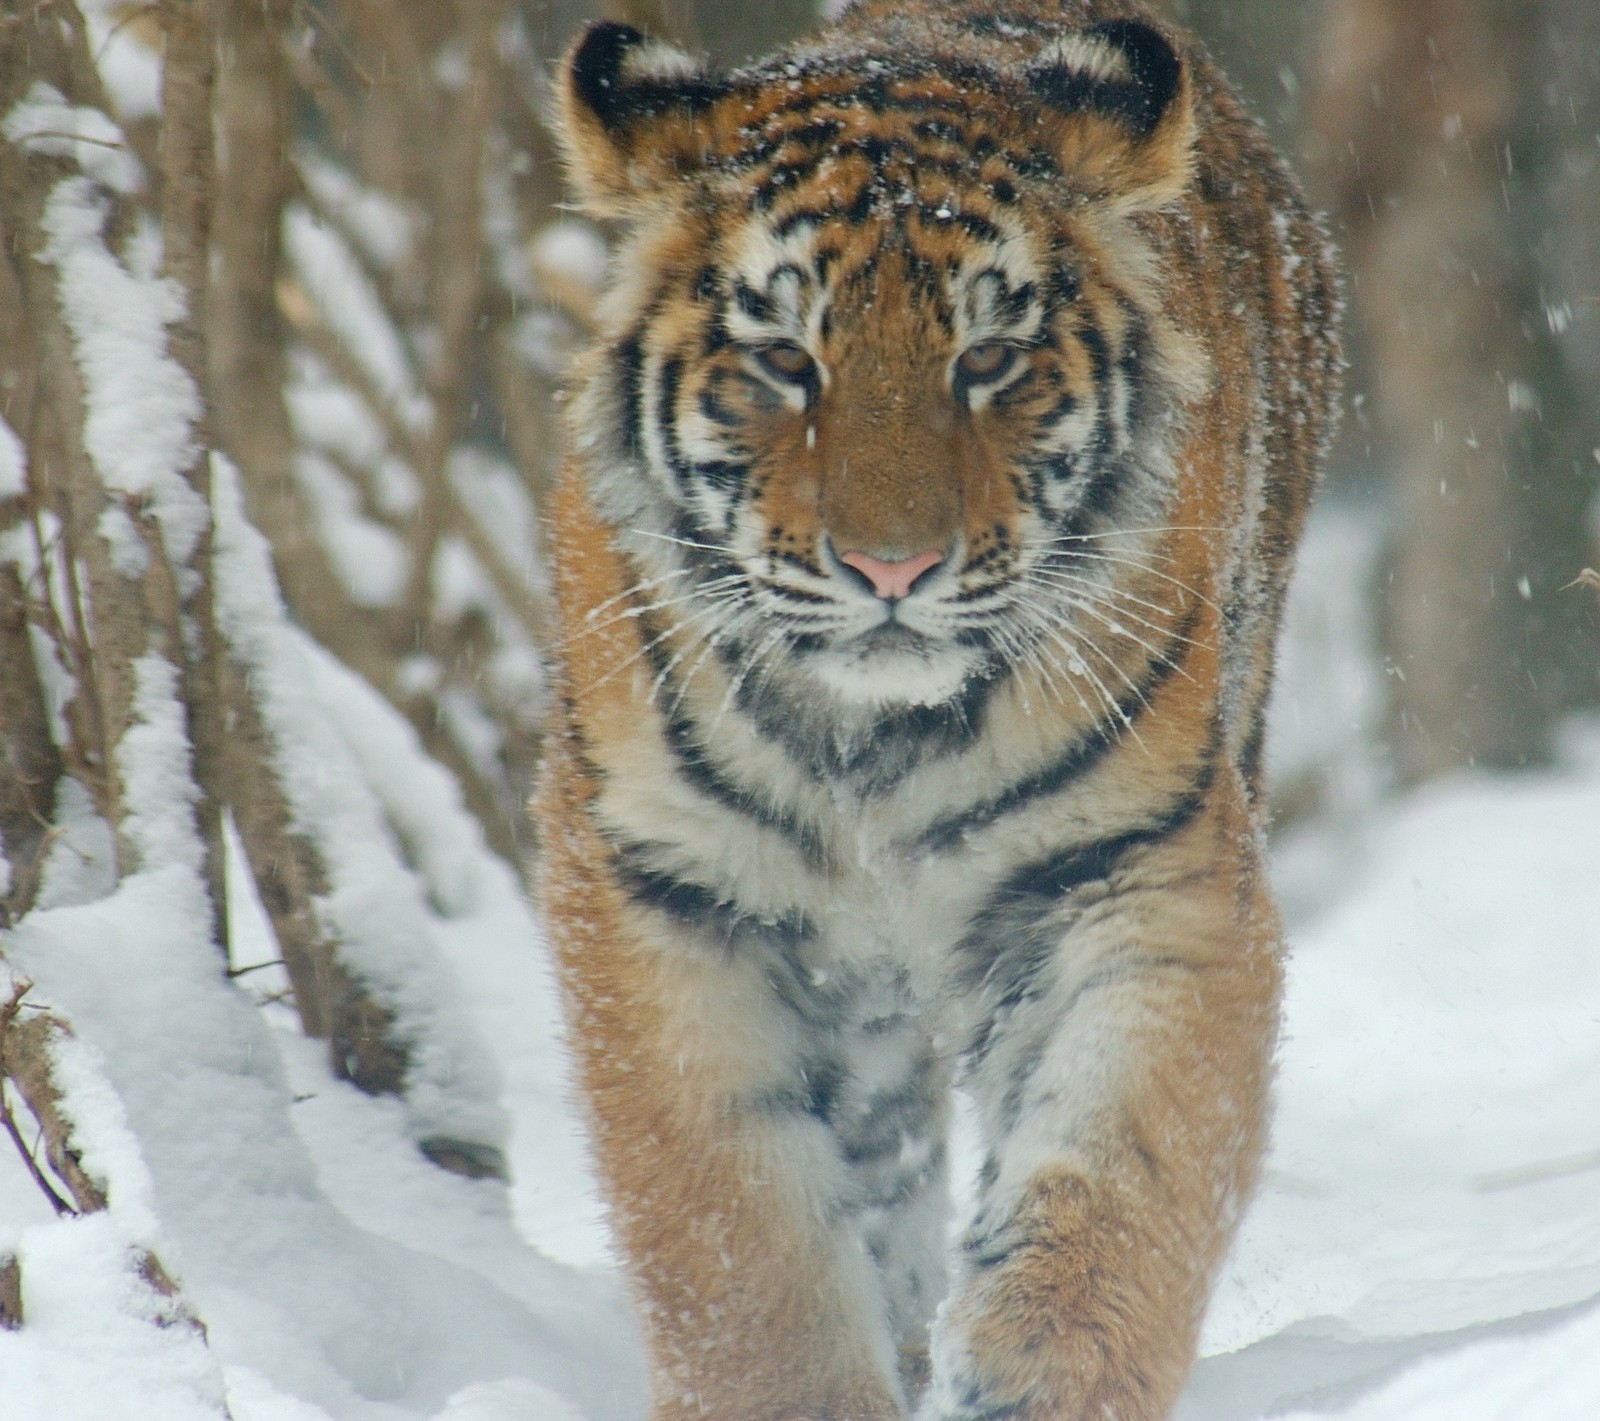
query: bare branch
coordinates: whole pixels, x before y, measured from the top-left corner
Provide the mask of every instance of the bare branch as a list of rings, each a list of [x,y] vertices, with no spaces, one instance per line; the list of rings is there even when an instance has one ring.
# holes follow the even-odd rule
[[[186,313],[168,327],[168,348],[200,391],[208,387],[204,335],[208,302],[208,271],[215,172],[213,149],[214,36],[210,0],[162,0],[164,55],[162,68],[161,209],[164,272],[184,290]],[[197,633],[191,645],[181,643],[184,692],[196,779],[202,797],[196,812],[206,856],[205,872],[212,911],[211,937],[226,956],[228,927],[223,816],[226,788],[221,778],[225,727],[220,679],[220,650],[212,608],[211,537],[209,526],[198,537],[188,563],[189,589],[180,606]],[[195,429],[194,452],[183,474],[203,507],[210,509],[209,421],[203,408]]]
[[[22,1154],[25,1163],[57,1214],[96,1213],[106,1207],[107,1197],[103,1186],[85,1173],[71,1139],[71,1126],[60,1110],[61,1095],[53,1080],[49,1046],[52,1033],[67,1030],[58,1020],[43,1012],[21,1021],[20,1010],[32,983],[15,980],[6,1002],[0,1006],[0,1080],[13,1085],[40,1128],[45,1160],[70,1197],[57,1192],[25,1141],[6,1100],[0,1095],[0,1120]]]
[[[72,1034],[66,1022],[44,1010],[23,1020],[20,1015],[32,983],[17,977],[0,957],[0,983],[10,987],[6,1000],[0,1004],[0,1124],[16,1145],[27,1167],[59,1217],[102,1212],[110,1206],[110,1181],[96,1180],[84,1170],[69,1111],[63,1108],[64,1095],[55,1077],[54,1051],[56,1042]],[[172,1305],[160,1321],[190,1326],[204,1336],[205,1328],[189,1307],[159,1259],[148,1250],[139,1250],[134,1266],[146,1283]],[[0,1258],[0,1326],[16,1327],[22,1322],[20,1272],[15,1259]],[[10,1104],[8,1089],[13,1089],[36,1123],[45,1161],[70,1198],[57,1189],[23,1136]]]
[[[112,572],[96,525],[107,502],[83,442],[85,394],[70,335],[63,325],[55,268],[38,258],[49,244],[43,225],[46,203],[58,184],[78,173],[71,159],[36,145],[0,144],[0,210],[5,216],[18,324],[26,328],[35,376],[23,434],[39,486],[33,491],[59,515],[70,548],[78,550],[92,586],[98,580],[105,595],[107,654],[96,675],[89,674],[88,634],[83,621],[83,599],[74,586],[69,616],[75,632],[63,646],[82,701],[70,724],[86,738],[73,751],[104,817],[119,823],[120,788],[112,750],[127,719],[133,689],[127,661],[132,649],[144,650],[136,599],[111,595]],[[98,80],[88,62],[81,17],[75,6],[46,1],[0,30],[0,111],[12,112],[36,78],[47,78],[70,97],[99,96]],[[64,561],[70,580],[78,578],[78,558],[69,555]]]
[[[19,1261],[13,1253],[0,1254],[0,1330],[14,1330],[20,1327],[24,1321],[21,1274]]]
[[[62,765],[51,736],[46,706],[34,659],[28,627],[28,600],[15,565],[0,562],[0,667],[6,668],[0,679],[0,851],[9,867],[9,880],[0,896],[0,928],[8,926],[28,911],[37,888],[47,845],[49,818]]]

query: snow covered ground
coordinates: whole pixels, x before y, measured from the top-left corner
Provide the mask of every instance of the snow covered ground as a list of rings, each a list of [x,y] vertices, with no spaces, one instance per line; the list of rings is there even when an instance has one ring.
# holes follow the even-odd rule
[[[431,831],[436,850],[453,849],[454,902],[428,910],[501,1077],[514,1185],[457,1179],[423,1161],[403,1108],[336,1083],[284,1013],[216,982],[195,943],[138,941],[150,904],[71,906],[71,884],[6,945],[13,960],[79,1028],[64,1067],[90,1159],[119,1182],[109,1215],[58,1221],[9,1151],[0,1156],[0,1249],[21,1257],[28,1325],[0,1336],[0,1415],[8,1421],[168,1421],[215,1416],[224,1397],[236,1421],[624,1421],[641,1413],[638,1357],[559,1084],[553,1002],[535,924],[505,868],[482,851],[460,807],[439,802]],[[1295,928],[1276,1135],[1266,1180],[1216,1295],[1182,1421],[1288,1416],[1371,1421],[1590,1421],[1600,1413],[1600,773],[1600,727],[1578,727],[1558,771],[1518,778],[1461,778],[1400,802],[1363,837],[1334,903]],[[124,1264],[130,1242],[156,1247],[207,1326],[209,1347],[139,1293]],[[373,697],[361,712],[391,754],[408,734]],[[275,955],[243,902],[239,962]],[[313,689],[334,706],[352,693],[331,671]]]
[[[20,1261],[25,1326],[0,1333],[0,1421],[598,1421],[634,1421],[643,1414],[643,1370],[565,1089],[558,1012],[537,923],[508,868],[489,854],[454,785],[385,702],[289,626],[225,469],[219,469],[219,601],[238,654],[260,670],[299,821],[338,870],[325,908],[350,954],[413,1035],[414,1088],[405,1102],[369,1098],[337,1080],[273,995],[284,988],[277,950],[236,861],[231,982],[208,939],[183,796],[160,792],[188,774],[170,692],[148,666],[147,712],[125,752],[152,784],[130,786],[153,867],[115,882],[105,828],[68,784],[40,907],[0,941],[32,995],[76,1027],[54,1062],[88,1171],[110,1187],[107,1212],[59,1219],[0,1135],[0,1258]],[[1283,848],[1280,879],[1293,939],[1275,1140],[1264,1184],[1218,1287],[1180,1421],[1591,1421],[1600,1416],[1600,725],[1575,726],[1556,769],[1518,778],[1466,777],[1387,803],[1372,755],[1380,677],[1359,633],[1371,523],[1325,509],[1307,549],[1276,724],[1275,773],[1316,787],[1317,817]],[[109,3],[94,4],[95,46],[126,118],[155,110],[151,61],[112,38]],[[430,1165],[416,1145],[442,1132],[505,1153],[513,1182],[462,1179]],[[143,1249],[160,1256],[205,1333],[141,1278],[133,1261]],[[409,410],[415,395],[387,360],[373,374]],[[84,118],[49,110],[48,142]],[[349,510],[333,499],[321,511],[354,538]],[[393,594],[392,578],[363,585],[374,601]],[[383,569],[367,537],[360,566]],[[302,425],[329,410],[299,402]]]
[[[1559,1421],[1600,1416],[1600,733],[1574,733],[1562,772],[1516,779],[1467,778],[1434,787],[1399,805],[1373,832],[1338,902],[1294,931],[1274,1143],[1265,1180],[1213,1302],[1200,1363],[1181,1414],[1185,1421],[1225,1421],[1281,1413],[1383,1421]]]

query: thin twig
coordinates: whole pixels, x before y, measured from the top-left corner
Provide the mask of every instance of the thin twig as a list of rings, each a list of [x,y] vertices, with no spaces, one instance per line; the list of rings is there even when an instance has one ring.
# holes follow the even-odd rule
[[[11,1137],[26,1167],[58,1216],[77,1216],[78,1210],[54,1189],[27,1145],[17,1125],[12,1111],[4,1077],[0,1077],[0,1124]]]
[[[104,40],[95,55],[95,62],[97,66],[101,63],[113,40],[119,36],[123,30],[137,23],[140,19],[158,12],[160,8],[159,3],[147,3],[131,10],[116,21],[109,29]]]
[[[381,82],[388,83],[398,82],[394,80],[380,81],[369,74],[351,46],[318,10],[306,0],[293,0],[295,9],[303,13],[310,25],[326,36],[349,65],[359,80],[369,88],[377,87]]]
[[[287,963],[281,956],[280,958],[240,967],[227,969],[226,976],[231,979],[237,979],[252,973],[269,968],[278,967],[287,968]]]
[[[123,141],[91,137],[83,134],[58,130],[33,130],[25,133],[20,139],[23,146],[40,139],[51,139],[77,143],[82,143],[126,152],[127,146]]]
[[[292,75],[309,97],[329,116],[331,126],[343,135],[342,147],[356,127],[356,117],[350,103],[311,52],[305,47],[285,37],[282,48]]]

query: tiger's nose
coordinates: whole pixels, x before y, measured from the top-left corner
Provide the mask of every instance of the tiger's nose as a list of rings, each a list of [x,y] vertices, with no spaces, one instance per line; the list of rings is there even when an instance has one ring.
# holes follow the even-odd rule
[[[944,553],[935,549],[927,549],[908,558],[890,561],[882,560],[862,551],[850,551],[840,554],[840,561],[866,577],[876,596],[886,601],[896,601],[905,598],[920,577],[944,560]]]

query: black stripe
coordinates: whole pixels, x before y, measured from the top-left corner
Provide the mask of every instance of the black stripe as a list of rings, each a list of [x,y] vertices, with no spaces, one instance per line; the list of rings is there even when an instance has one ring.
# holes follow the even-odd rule
[[[862,184],[852,199],[837,210],[836,216],[848,226],[857,226],[866,221],[882,198],[874,183],[868,182]]]
[[[799,1070],[793,1082],[763,1091],[749,1101],[753,1108],[765,1114],[777,1116],[806,1115],[826,1124],[836,1104],[838,1096],[846,1082],[846,1071],[841,1063],[829,1057],[817,1056],[807,1061]]]
[[[1091,455],[1092,472],[1087,481],[1079,491],[1079,498],[1069,515],[1072,531],[1086,531],[1096,519],[1110,513],[1117,494],[1122,488],[1130,470],[1127,461],[1102,456],[1096,459],[1092,458],[1094,450],[1084,451]],[[1096,427],[1103,434],[1105,427],[1103,416]]]
[[[697,480],[725,494],[735,494],[745,485],[749,471],[748,465],[727,459],[691,461],[684,455],[677,431],[677,404],[682,384],[685,362],[681,356],[671,356],[663,362],[658,381],[659,408],[658,423],[667,463],[684,495],[692,498]],[[742,421],[721,409],[707,390],[701,390],[698,399],[701,411],[715,422],[724,425],[739,425]]]
[[[757,941],[790,952],[817,935],[814,927],[801,911],[793,910],[773,917],[753,914],[730,898],[705,885],[652,865],[651,859],[665,847],[622,840],[613,843],[618,881],[633,901],[661,912],[677,923],[701,931],[729,948]]]
[[[1089,37],[1104,39],[1117,48],[1127,60],[1131,81],[1109,80],[1057,64],[1033,71],[1032,85],[1039,97],[1064,112],[1088,110],[1122,121],[1137,139],[1152,133],[1175,94],[1181,77],[1181,62],[1163,36],[1150,26],[1135,20],[1116,20],[1094,26],[1082,32]]]
[[[860,56],[846,55],[834,60],[819,58],[798,61],[791,57],[735,77],[741,82],[738,98],[767,99],[773,91],[802,78],[813,82],[795,88],[793,100],[771,110],[763,122],[768,128],[785,118],[805,117],[822,108],[865,109],[875,113],[898,112],[949,115],[958,123],[970,117],[973,106],[961,96],[961,91],[990,94],[1003,91],[1022,98],[1015,83],[1008,83],[995,68],[951,55],[905,55],[896,59],[894,72],[862,75]],[[941,80],[957,90],[955,95],[928,92],[914,86],[929,79]],[[816,82],[834,80],[839,86],[832,89]],[[1025,110],[1026,103],[1018,102],[1011,111]],[[773,135],[781,143],[783,134]]]
[[[947,1147],[939,1142],[931,1147],[925,1160],[917,1166],[898,1167],[888,1171],[874,1171],[846,1158],[857,1170],[857,1181],[861,1192],[853,1202],[858,1209],[867,1208],[890,1210],[909,1204],[925,1193],[928,1187],[942,1175],[947,1159]],[[896,1156],[901,1146],[901,1140],[897,1136],[893,1146]]]
[[[1036,288],[1033,282],[1027,280],[1012,290],[999,270],[991,268],[984,275],[992,274],[999,279],[1007,293],[1001,300],[1000,311],[1003,318],[1014,322],[1019,321],[1035,298]],[[999,229],[995,229],[997,237]]]
[[[623,407],[623,431],[628,456],[639,458],[642,453],[643,332],[654,313],[653,309],[616,348],[613,360]]]
[[[1009,787],[1000,794],[934,821],[916,840],[916,846],[930,852],[944,852],[959,847],[966,836],[1067,787],[1099,763],[1107,752],[1119,744],[1122,732],[1148,709],[1148,701],[1163,684],[1180,671],[1194,645],[1191,635],[1198,620],[1199,607],[1191,607],[1158,657],[1153,657],[1142,680],[1118,704],[1118,716],[1105,718],[1053,763]]]
[[[727,460],[697,461],[693,466],[694,473],[707,484],[722,493],[733,494],[742,489],[748,477],[749,470],[747,465]]]
[[[973,1272],[989,1271],[1004,1264],[1015,1253],[1020,1241],[1007,1223],[997,1227],[971,1231],[962,1242],[962,1251],[965,1264]]]
[[[944,142],[964,149],[970,149],[967,130],[960,125],[941,119],[930,119],[913,125],[913,131],[919,139]]]
[[[858,1166],[874,1161],[897,1160],[904,1137],[927,1138],[933,1117],[943,1098],[942,1084],[935,1070],[935,1061],[930,1053],[924,1053],[914,1063],[904,1079],[895,1088],[872,1095],[864,1113],[834,1122],[843,1157],[847,1163]]]
[[[705,110],[728,92],[726,86],[699,74],[662,78],[626,76],[624,69],[630,51],[648,42],[645,35],[629,25],[598,20],[587,27],[568,64],[574,93],[607,129],[625,128],[641,120],[655,119],[674,108],[688,115]]]
[[[1000,157],[1022,178],[1054,183],[1062,178],[1062,170],[1054,154],[1043,148],[1030,148],[1021,152],[1004,151]]]
[[[750,320],[765,322],[771,319],[776,308],[770,296],[755,289],[742,279],[736,279],[734,286],[734,298],[742,311]]]
[[[721,372],[712,371],[706,387],[702,388],[697,397],[701,414],[709,421],[723,428],[737,428],[742,426],[744,422],[742,418],[721,404],[716,395],[716,387],[722,384]]]
[[[814,149],[828,147],[844,128],[844,122],[838,118],[814,117],[782,134],[782,142],[797,144]],[[849,145],[836,145],[841,150]]]
[[[760,678],[749,678],[741,685],[736,703],[765,737],[775,743],[798,765],[817,778],[844,785],[861,798],[886,796],[926,764],[958,754],[981,736],[987,707],[1001,678],[974,674],[952,700],[937,705],[896,707],[883,711],[878,720],[848,744],[841,744],[833,718],[823,708],[797,702],[791,690],[774,686]],[[797,633],[789,639],[797,656],[808,646],[807,638]],[[736,648],[724,646],[730,664],[742,653]]]
[[[836,599],[825,594],[800,588],[773,583],[767,583],[766,588],[768,594],[779,600],[805,606],[832,606]],[[814,573],[819,570],[810,561],[796,554],[785,552],[778,555],[782,561],[788,562]]]
[[[831,214],[829,208],[801,207],[787,214],[771,228],[773,235],[780,239],[785,239],[801,226],[810,225],[819,226],[826,222]],[[818,272],[820,280],[826,273]]]
[[[724,808],[778,834],[794,847],[809,868],[817,872],[828,872],[832,862],[818,830],[755,789],[740,784],[729,778],[700,742],[693,723],[678,710],[660,717],[663,733],[680,774],[696,791]],[[648,616],[644,618],[641,634],[654,675],[663,685],[662,700],[669,704],[676,685],[668,668],[668,651]]]
[[[1107,424],[1111,378],[1111,361],[1105,337],[1087,309],[1080,307],[1079,325],[1074,333],[1090,357],[1092,378],[1096,395],[1095,422],[1085,452],[1104,457],[1109,445]]]
[[[1258,697],[1250,712],[1249,727],[1239,753],[1239,766],[1248,796],[1253,802],[1259,797],[1266,741],[1269,696],[1264,694]],[[1275,619],[1265,624],[1275,625]]]
[[[940,267],[916,250],[908,235],[901,234],[900,253],[909,287],[916,296],[933,305],[941,327],[948,333],[953,333],[954,321],[943,300],[943,286]]]
[[[683,776],[694,788],[724,807],[747,818],[780,835],[798,851],[810,869],[826,873],[832,866],[830,856],[820,834],[814,826],[802,822],[789,810],[774,804],[764,796],[727,778],[699,742],[690,723],[678,713],[666,718],[664,728],[668,743]]]
[[[692,467],[682,454],[677,435],[676,404],[683,376],[684,362],[681,356],[669,356],[662,363],[657,380],[657,425],[664,449],[667,463],[684,495],[692,495]]]
[[[757,184],[749,200],[752,210],[767,210],[783,192],[795,188],[814,176],[823,161],[834,157],[831,152],[797,160],[792,160],[773,166]],[[905,147],[905,165],[920,175],[937,174],[957,183],[966,184],[975,181],[974,165],[970,162],[921,152],[907,145],[895,144],[895,149]],[[879,185],[869,180],[863,184],[852,203],[806,208],[807,220],[836,220],[853,212],[858,222],[880,205],[888,206]],[[884,164],[878,163],[873,165],[880,174]],[[854,146],[864,150],[869,146],[864,142]],[[899,215],[902,209],[890,208],[892,214]],[[861,193],[867,193],[872,201],[863,200]]]
[[[1214,771],[1212,758],[1206,759],[1188,788],[1154,819],[1103,839],[1063,848],[1021,867],[1006,879],[975,915],[956,950],[959,982],[969,990],[984,992],[990,1008],[967,1053],[975,1066],[985,1060],[1011,1011],[1034,994],[1040,974],[1054,955],[1067,930],[1073,892],[1091,883],[1107,881],[1125,855],[1167,839],[1191,823],[1205,806]]]
[[[1116,363],[1128,387],[1128,402],[1124,434],[1130,441],[1147,422],[1152,410],[1152,392],[1148,381],[1139,378],[1146,367],[1150,346],[1149,326],[1144,316],[1126,297],[1119,297],[1119,305],[1123,310],[1128,323],[1121,352]]]
[[[936,205],[919,204],[916,211],[923,224],[928,227],[956,227],[962,229],[977,240],[989,242],[997,241],[1004,235],[998,227],[980,214],[962,209],[953,209],[942,202]]]
[[[1215,777],[1214,751],[1209,750],[1194,771],[1188,787],[1152,819],[1104,839],[1088,844],[1063,849],[1016,870],[995,897],[1016,900],[1029,897],[1055,902],[1074,889],[1107,878],[1126,852],[1155,843],[1182,830],[1202,811]]]
[[[1054,315],[1060,306],[1073,304],[1080,299],[1081,287],[1076,269],[1063,260],[1052,268],[1047,278],[1047,289],[1052,300],[1050,314]]]
[[[990,408],[998,413],[1004,413],[1025,402],[1035,394],[1039,379],[1038,371],[1031,366],[1008,384],[992,395],[990,399]],[[1075,403],[1069,395],[1054,407],[1052,414],[1058,418],[1064,413],[1068,412]]]
[[[1191,975],[1204,971],[1200,965],[1174,955],[1146,956],[1133,950],[1125,958],[1106,963],[1074,986],[1066,1001],[1051,1011],[1050,1029],[1039,1034],[1021,1058],[1013,1066],[1006,1090],[995,1113],[995,1122],[1001,1132],[1010,1133],[1020,1121],[1027,1089],[1051,1043],[1059,1037],[1063,1025],[1084,999],[1099,991],[1147,976],[1154,972],[1179,972]],[[1159,1174],[1159,1165],[1141,1146],[1136,1146],[1135,1151],[1152,1174]],[[992,1050],[994,1039],[1002,1034],[1005,1017],[1000,1017],[1001,1027],[992,1031],[985,1050]]]
[[[714,312],[703,328],[701,346],[702,358],[709,358],[733,344],[726,326],[726,304],[719,300]]]
[[[1080,402],[1078,396],[1069,390],[1061,394],[1050,408],[1037,418],[1039,423],[1052,426],[1067,418],[1075,412]],[[1069,473],[1073,470],[1077,457],[1076,451],[1052,455],[1044,464],[1053,473]]]

